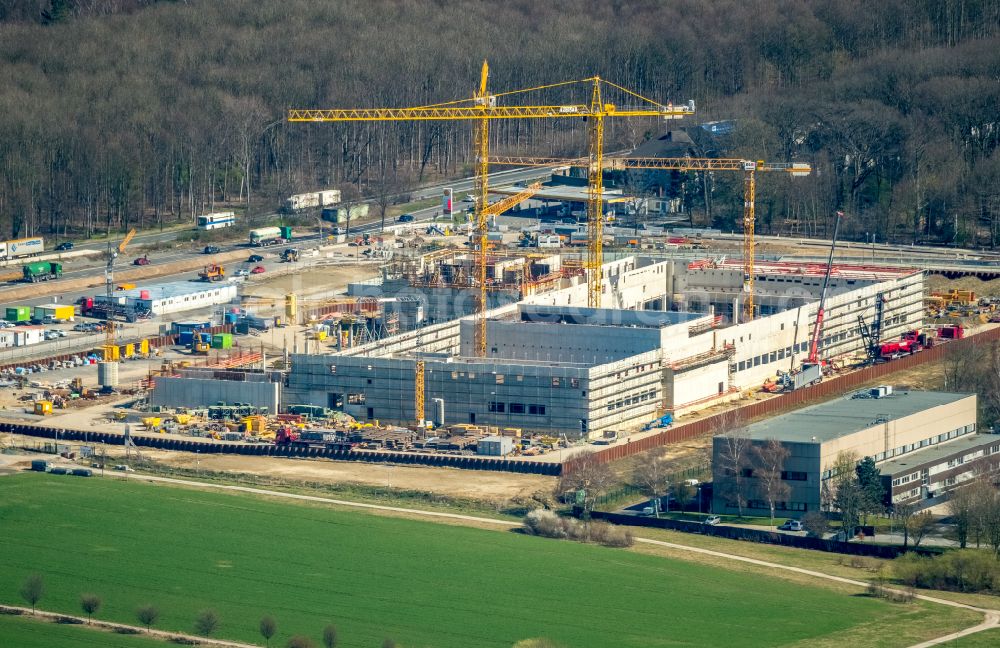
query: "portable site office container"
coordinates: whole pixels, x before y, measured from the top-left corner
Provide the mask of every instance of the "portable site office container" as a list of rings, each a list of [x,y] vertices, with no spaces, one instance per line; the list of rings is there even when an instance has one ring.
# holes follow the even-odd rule
[[[31,308],[28,306],[16,306],[12,307],[7,307],[5,311],[5,320],[9,322],[22,322],[30,320],[31,316]]]
[[[71,305],[53,304],[34,306],[34,318],[48,322],[73,321],[75,318],[75,307]]]
[[[235,284],[226,283],[182,282],[184,281],[167,283],[119,292],[117,296],[123,296],[127,306],[137,311],[148,311],[154,315],[160,315],[199,309],[231,302],[237,295],[237,288]]]

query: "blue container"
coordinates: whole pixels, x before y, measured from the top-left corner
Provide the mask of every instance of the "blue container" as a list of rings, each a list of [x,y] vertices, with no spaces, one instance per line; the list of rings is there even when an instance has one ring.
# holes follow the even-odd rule
[[[190,331],[182,331],[179,335],[178,343],[182,345],[191,345],[193,338],[193,332],[189,330]]]
[[[239,313],[228,312],[224,314],[224,320],[226,324],[234,324],[238,322],[240,318]]]

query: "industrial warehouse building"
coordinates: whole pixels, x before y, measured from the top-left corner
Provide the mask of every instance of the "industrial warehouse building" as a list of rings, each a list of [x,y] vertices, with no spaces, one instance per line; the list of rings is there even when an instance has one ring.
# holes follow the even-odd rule
[[[294,356],[283,401],[287,404],[311,404],[343,410],[363,420],[376,419],[409,425],[415,420],[416,365],[424,365],[425,406],[438,399],[439,424],[471,423],[564,433],[585,437],[636,427],[668,411],[678,415],[739,396],[741,389],[757,387],[779,371],[795,371],[806,358],[825,267],[819,264],[759,264],[756,280],[756,299],[762,315],[749,322],[738,322],[742,296],[742,265],[722,262],[659,260],[641,257],[627,257],[604,264],[603,309],[586,309],[587,289],[580,272],[566,272],[547,290],[526,296],[518,303],[499,305],[487,313],[487,357],[474,357],[474,316],[444,321],[336,353]],[[882,335],[887,340],[922,325],[923,275],[918,271],[837,265],[832,272],[820,347],[823,359],[859,353],[864,347],[858,318],[871,319],[876,299],[885,298]],[[410,286],[408,297],[419,300],[425,291],[433,301],[456,288],[425,286],[419,291]]]
[[[199,309],[229,303],[237,297],[237,285],[230,283],[219,283],[184,281],[179,281],[114,292],[111,301],[137,311],[147,311],[155,315],[161,315]],[[103,303],[107,301],[107,295],[95,295],[95,303]]]
[[[1000,436],[976,434],[977,397],[973,394],[892,390],[890,386],[863,391],[749,425],[741,431],[733,431],[713,438],[713,513],[738,513],[733,473],[731,445],[733,437],[746,439],[756,447],[777,439],[790,453],[783,466],[782,477],[790,488],[788,498],[777,507],[797,515],[823,508],[824,485],[832,476],[831,471],[840,453],[853,453],[859,460],[871,456],[892,489],[892,503],[916,501],[941,495],[968,477],[949,473],[943,481],[934,476],[942,463],[970,461],[962,473],[974,471],[973,460],[988,456],[1000,448]],[[750,510],[769,508],[765,498],[756,491],[752,451],[744,451],[743,474],[748,477],[743,494]]]

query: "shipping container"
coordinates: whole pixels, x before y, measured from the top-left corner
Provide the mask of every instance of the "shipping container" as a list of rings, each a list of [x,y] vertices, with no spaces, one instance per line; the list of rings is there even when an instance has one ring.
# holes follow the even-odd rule
[[[211,346],[215,349],[228,349],[232,348],[233,344],[232,334],[228,333],[219,333],[212,336]]]
[[[9,322],[22,322],[30,320],[31,316],[31,308],[28,306],[17,306],[13,307],[7,307],[6,310],[4,319]]]
[[[324,208],[322,212],[322,219],[332,223],[347,223],[349,214],[351,221],[366,217],[369,212],[369,204],[359,204],[348,207],[340,207]]]
[[[292,212],[313,208],[328,206],[341,202],[341,191],[336,189],[329,189],[320,191],[294,195],[290,196],[286,201],[284,207],[285,211]]]
[[[75,309],[74,305],[51,304],[45,305],[35,306],[33,315],[35,319],[45,322],[56,322],[73,321],[75,318]]]

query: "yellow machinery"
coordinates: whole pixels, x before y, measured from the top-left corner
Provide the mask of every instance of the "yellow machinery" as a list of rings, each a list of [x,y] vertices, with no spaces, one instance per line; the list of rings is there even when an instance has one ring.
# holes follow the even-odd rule
[[[446,121],[465,120],[474,121],[476,239],[477,243],[477,276],[480,286],[478,309],[481,320],[487,304],[485,282],[488,257],[488,209],[489,123],[495,119],[544,119],[555,118],[588,120],[590,153],[589,165],[588,221],[590,228],[587,266],[589,270],[588,306],[600,307],[602,250],[602,191],[600,170],[603,166],[603,120],[607,117],[656,117],[666,119],[680,118],[694,113],[693,103],[677,107],[652,101],[620,86],[604,81],[598,77],[552,84],[491,95],[487,88],[489,65],[484,61],[481,70],[480,82],[471,98],[427,106],[407,108],[335,109],[291,109],[288,113],[288,122]],[[499,106],[497,100],[507,96],[580,83],[592,85],[590,104]],[[602,83],[624,92],[631,100],[638,99],[640,103],[634,106],[620,106],[604,103],[601,93]],[[485,321],[477,325],[477,353],[484,357],[486,350]]]
[[[415,390],[414,394],[415,418],[416,425],[418,429],[424,427],[425,423],[424,409],[425,407],[425,361],[418,359],[415,363]]]
[[[33,410],[34,414],[44,416],[53,414],[53,405],[52,401],[44,400],[39,400],[34,402]]]
[[[689,171],[735,171],[744,173],[743,264],[744,320],[753,319],[754,312],[755,243],[754,239],[755,215],[756,172],[786,172],[792,177],[801,177],[811,174],[811,166],[804,163],[773,163],[732,158],[638,158],[614,157],[604,160],[604,167],[614,170],[643,169]],[[507,156],[509,157],[491,157],[490,162],[494,164],[526,166],[556,166],[570,164],[586,164],[587,160],[554,158]],[[591,181],[595,181],[603,175],[599,173]]]
[[[125,252],[127,247],[136,234],[136,230],[132,228],[114,249],[109,241],[108,246],[106,273],[106,296],[109,307],[113,299],[114,277],[114,266],[118,257]],[[105,343],[103,349],[103,361],[108,362],[115,362],[119,360],[120,353],[116,343],[115,322],[110,307],[105,322]]]
[[[193,333],[190,349],[193,354],[206,355],[210,352],[211,346],[211,335],[209,334],[198,332],[197,331]]]
[[[224,267],[218,264],[212,264],[205,266],[203,271],[199,273],[199,277],[202,281],[217,282],[225,279],[225,271]]]

